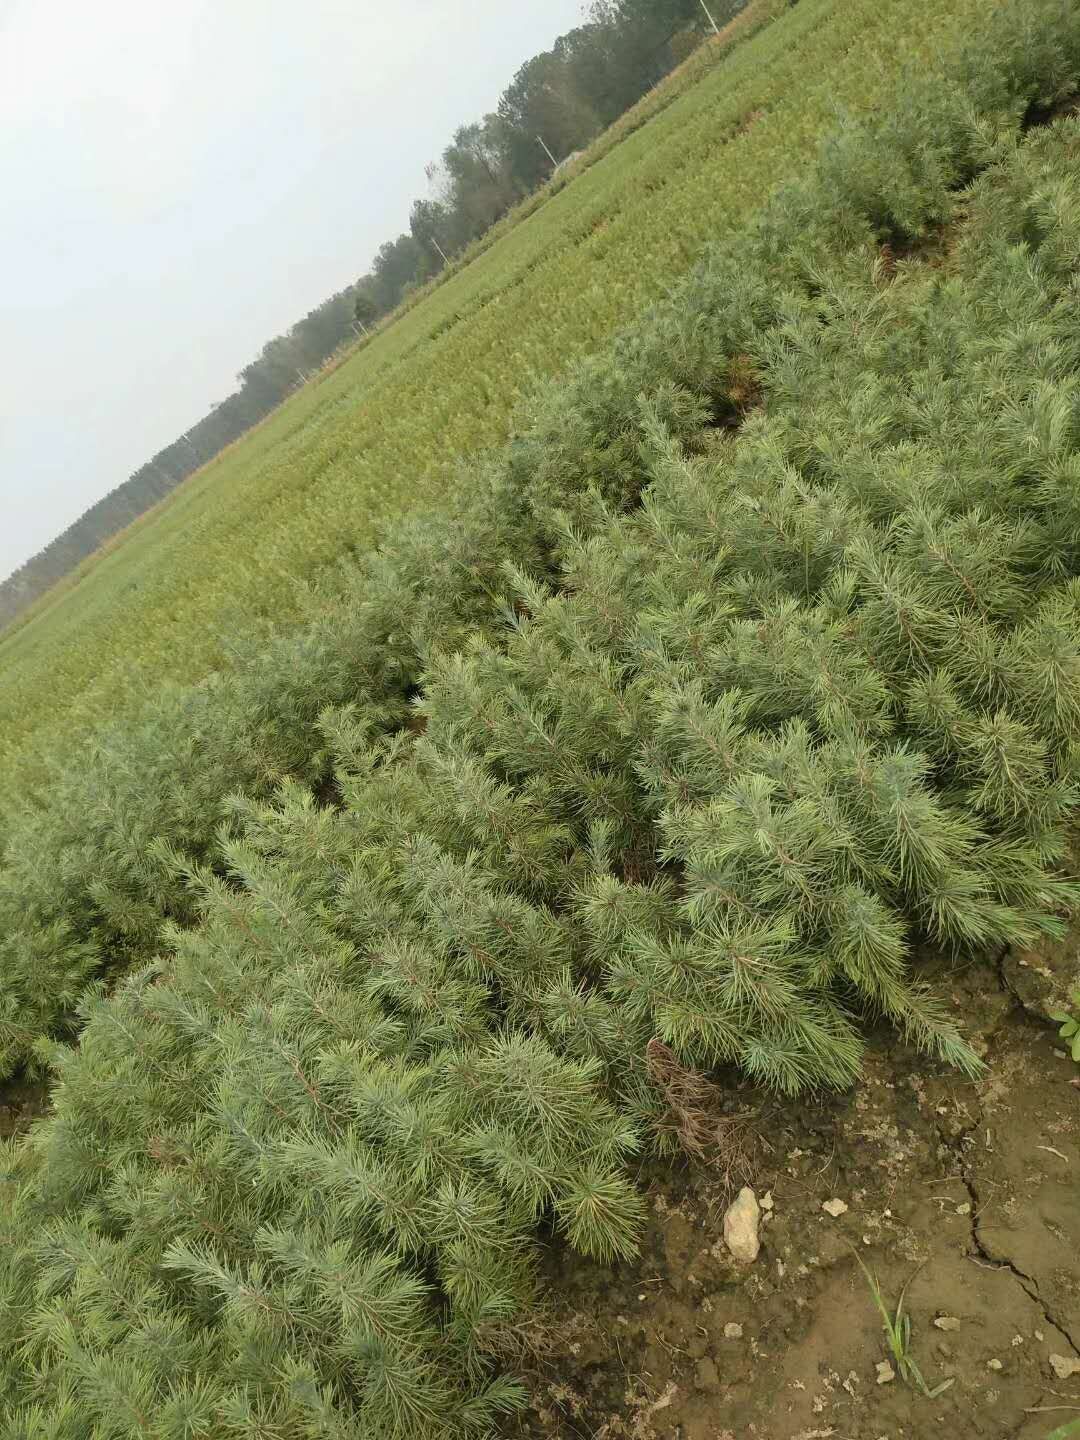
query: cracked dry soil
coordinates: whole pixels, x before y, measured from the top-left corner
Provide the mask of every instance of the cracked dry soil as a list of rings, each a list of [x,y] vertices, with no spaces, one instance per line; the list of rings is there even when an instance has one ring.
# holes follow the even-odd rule
[[[547,1440],[918,1440],[926,1437],[1041,1439],[1080,1414],[1080,1372],[1061,1380],[1050,1360],[1080,1360],[1080,1108],[1079,1067],[1060,1055],[1044,1007],[1076,975],[1079,936],[1066,944],[952,971],[941,965],[929,977],[960,1015],[989,1068],[976,1084],[924,1061],[882,1033],[870,1047],[864,1081],[849,1094],[792,1105],[742,1091],[732,1096],[732,1107],[754,1106],[759,1140],[752,1179],[759,1198],[771,1193],[758,1262],[740,1269],[720,1242],[724,1196],[706,1169],[656,1170],[648,1187],[652,1215],[639,1261],[607,1270],[553,1248],[546,1267],[572,1354],[537,1376],[533,1409],[507,1433]],[[888,1356],[881,1320],[851,1247],[877,1275],[886,1304],[893,1308],[906,1281],[912,1354],[931,1388],[951,1376],[953,1384],[933,1401],[897,1380],[878,1385],[875,1366]],[[849,1209],[835,1219],[821,1209],[828,1199],[842,1199]]]

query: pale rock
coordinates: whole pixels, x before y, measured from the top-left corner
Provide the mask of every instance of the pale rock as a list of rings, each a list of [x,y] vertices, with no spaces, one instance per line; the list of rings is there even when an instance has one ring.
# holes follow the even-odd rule
[[[723,1222],[723,1239],[730,1253],[740,1263],[751,1264],[757,1259],[760,1249],[759,1231],[761,1215],[760,1207],[753,1190],[749,1187],[743,1187],[725,1214]]]
[[[728,1339],[741,1339],[743,1336],[743,1329],[742,1325],[736,1322],[730,1322],[724,1325],[724,1336]]]
[[[881,1385],[888,1384],[895,1380],[896,1376],[892,1366],[888,1361],[883,1361],[876,1364],[876,1384]]]
[[[837,1198],[833,1198],[822,1203],[821,1209],[827,1214],[833,1218],[838,1218],[848,1212],[849,1206],[841,1199]]]
[[[1048,1362],[1058,1379],[1065,1381],[1080,1373],[1080,1359],[1062,1356],[1057,1354],[1051,1354]]]
[[[987,1361],[987,1368],[993,1371],[1001,1371],[1003,1368],[1003,1364],[1001,1360],[996,1358],[992,1358]]]
[[[965,1216],[971,1214],[971,1205],[968,1201],[964,1203],[956,1206],[955,1213],[960,1216]]]
[[[774,1207],[774,1202],[772,1192],[768,1190],[762,1198],[760,1202],[760,1208],[765,1212],[771,1212]]]
[[[934,1326],[940,1330],[945,1331],[959,1331],[961,1323],[957,1317],[947,1315],[936,1317],[933,1322]]]

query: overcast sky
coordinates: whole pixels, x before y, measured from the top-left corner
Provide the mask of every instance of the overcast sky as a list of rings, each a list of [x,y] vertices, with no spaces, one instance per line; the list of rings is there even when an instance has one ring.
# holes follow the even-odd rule
[[[518,66],[582,18],[579,0],[146,0],[0,0],[0,577],[9,572],[234,388],[236,372],[273,336],[365,271],[379,243],[406,228],[411,199],[426,192],[424,165],[438,154],[456,125],[489,111]]]

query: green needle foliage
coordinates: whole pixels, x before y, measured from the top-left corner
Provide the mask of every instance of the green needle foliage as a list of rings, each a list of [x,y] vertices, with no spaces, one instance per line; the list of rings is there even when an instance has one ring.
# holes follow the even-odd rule
[[[1056,933],[1079,891],[1060,868],[1080,777],[1080,563],[1077,270],[1080,253],[1080,121],[1024,128],[1077,85],[1080,17],[1056,0],[1018,0],[989,16],[982,41],[939,76],[911,76],[900,108],[866,128],[840,127],[805,180],[774,195],[752,227],[710,253],[681,289],[615,346],[536,398],[508,449],[477,464],[465,498],[432,517],[404,522],[330,586],[310,593],[307,628],[258,646],[204,686],[166,693],[136,727],[104,733],[57,772],[49,800],[10,821],[0,893],[3,1056],[7,1068],[32,1060],[54,1074],[54,1114],[4,1153],[0,1192],[0,1440],[184,1440],[198,1436],[455,1437],[487,1434],[523,1397],[492,1339],[534,1301],[537,1233],[609,1262],[634,1253],[644,1214],[629,1174],[636,1156],[676,1145],[667,1098],[648,1070],[650,1041],[697,1072],[731,1066],[784,1094],[856,1080],[865,1022],[883,1017],[932,1058],[976,1071],[958,1019],[920,983],[911,955],[922,944],[964,953]]]

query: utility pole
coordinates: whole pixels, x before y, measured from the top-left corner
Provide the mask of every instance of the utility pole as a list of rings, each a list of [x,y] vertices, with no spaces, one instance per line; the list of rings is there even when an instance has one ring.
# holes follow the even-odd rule
[[[700,0],[701,6],[715,34],[719,35],[720,31],[712,15],[705,4],[705,0]]]
[[[553,167],[557,167],[559,163],[541,136],[537,134],[537,139],[552,163]]]

